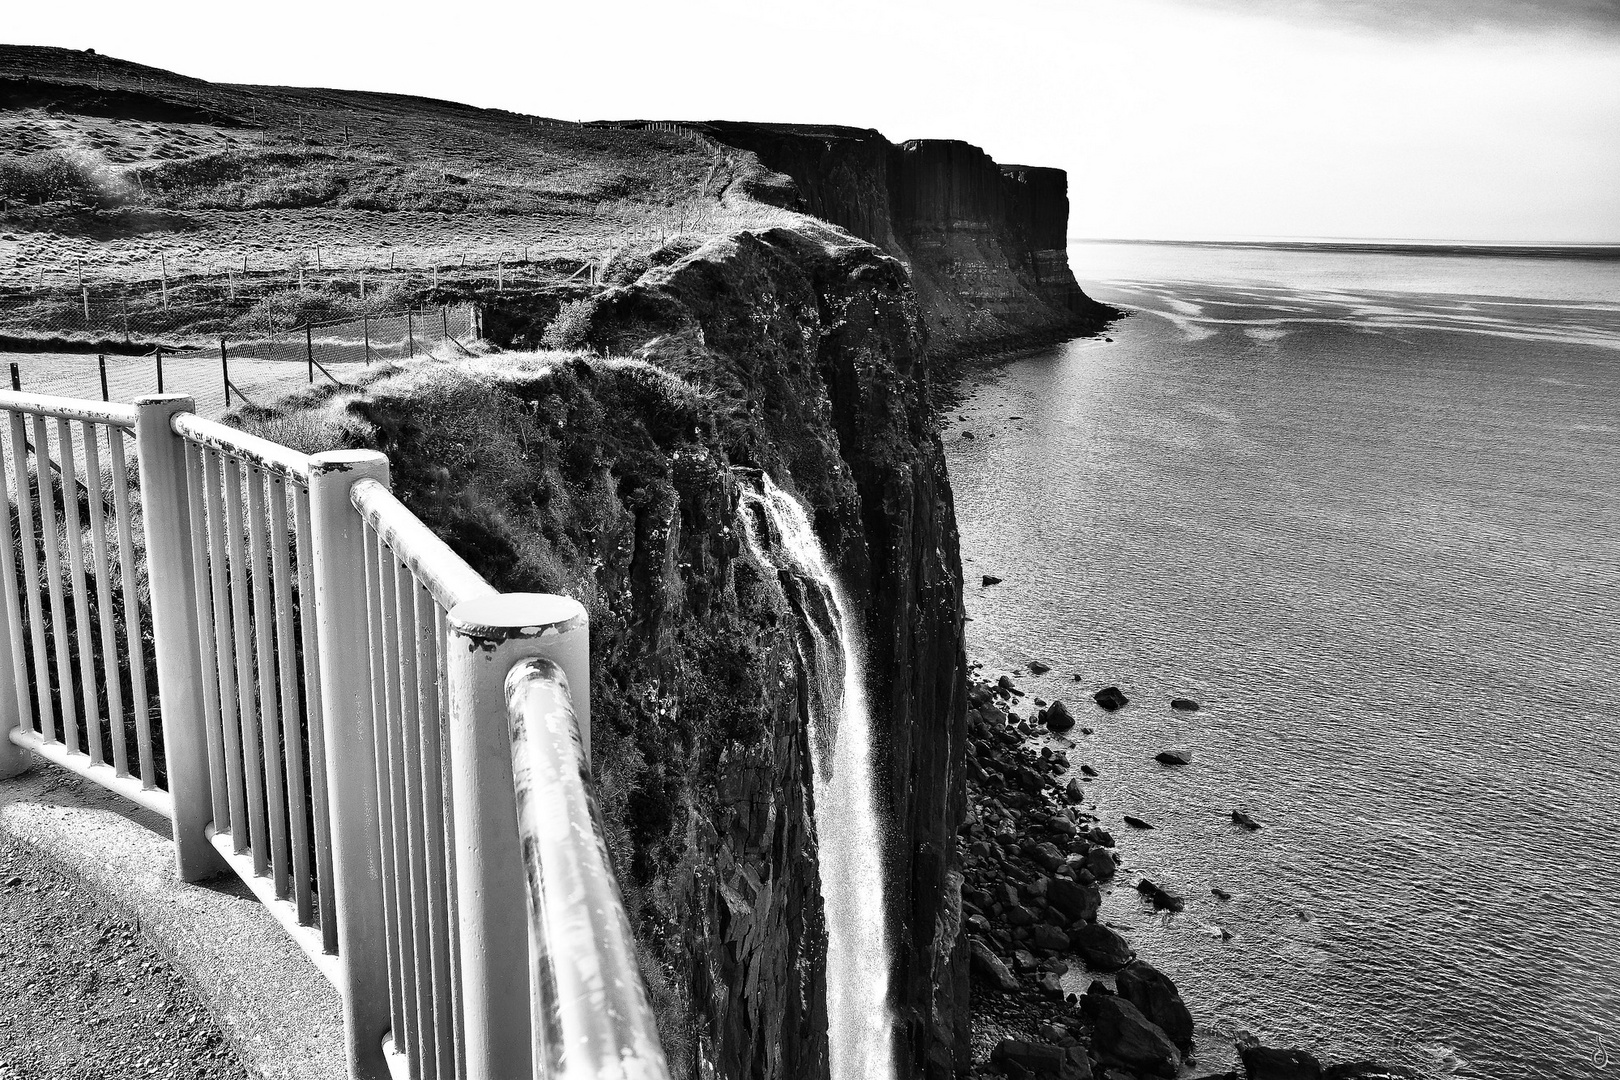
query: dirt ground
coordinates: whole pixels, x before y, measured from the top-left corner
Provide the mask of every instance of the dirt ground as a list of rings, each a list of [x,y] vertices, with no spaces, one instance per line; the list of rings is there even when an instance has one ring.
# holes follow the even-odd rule
[[[143,937],[137,924],[97,902],[81,883],[57,870],[26,846],[0,839],[0,1080],[126,1080],[151,1077],[169,1080],[245,1080],[249,1074],[214,1021],[170,963]]]

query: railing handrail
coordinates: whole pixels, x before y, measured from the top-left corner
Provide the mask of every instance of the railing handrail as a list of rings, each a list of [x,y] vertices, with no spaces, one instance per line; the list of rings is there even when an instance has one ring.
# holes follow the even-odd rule
[[[134,430],[139,412],[135,406],[45,395],[8,391],[0,391],[0,410],[9,410],[35,415],[95,423],[127,430]]]
[[[306,485],[310,476],[311,457],[281,445],[188,411],[175,414],[170,424],[174,433],[197,445],[244,459],[251,463]]]
[[[361,516],[430,593],[436,602],[447,612],[463,601],[496,594],[495,589],[394,496],[388,488],[374,479],[358,480],[350,489],[350,500]]]
[[[668,1067],[637,961],[635,943],[608,855],[588,759],[563,668],[546,658],[529,658],[514,664],[505,678],[515,796],[529,914],[533,1048],[536,1074],[566,1080],[668,1080]]]

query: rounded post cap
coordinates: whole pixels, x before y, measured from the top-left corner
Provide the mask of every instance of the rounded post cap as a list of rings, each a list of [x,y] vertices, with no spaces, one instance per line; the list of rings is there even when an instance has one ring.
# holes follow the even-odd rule
[[[588,627],[588,616],[583,606],[573,598],[552,594],[522,593],[495,593],[463,601],[448,613],[449,626],[460,636],[491,641],[504,641],[558,636]]]
[[[168,405],[176,407],[174,411],[184,411],[194,409],[194,399],[192,395],[186,394],[170,394],[166,393],[142,396],[136,399],[135,406],[144,408]]]
[[[312,473],[347,472],[362,467],[379,465],[386,467],[388,463],[387,455],[377,450],[357,449],[343,449],[320,452],[310,457],[310,469]]]

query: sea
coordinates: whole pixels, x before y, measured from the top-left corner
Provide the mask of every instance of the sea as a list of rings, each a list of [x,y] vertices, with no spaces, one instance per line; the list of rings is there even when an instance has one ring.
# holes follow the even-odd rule
[[[1084,243],[1069,253],[1083,288],[1131,313],[1106,333],[979,370],[943,428],[968,580],[969,654],[990,677],[1009,672],[1028,696],[1070,703],[1080,725],[1054,744],[1097,771],[1087,803],[1116,838],[1125,863],[1101,915],[1177,983],[1198,1024],[1196,1076],[1232,1067],[1236,1038],[1310,1050],[1327,1063],[1373,1058],[1430,1076],[1563,1080],[1620,1076],[1620,260],[1467,251]],[[1144,876],[1186,899],[1184,911],[1156,913],[1132,886]],[[1131,703],[1109,715],[1089,695],[1115,684]],[[1189,765],[1159,765],[1161,750],[1181,751]],[[1175,696],[1200,702],[1197,713],[1169,709]],[[1257,832],[1233,824],[1233,809],[1261,823]]]

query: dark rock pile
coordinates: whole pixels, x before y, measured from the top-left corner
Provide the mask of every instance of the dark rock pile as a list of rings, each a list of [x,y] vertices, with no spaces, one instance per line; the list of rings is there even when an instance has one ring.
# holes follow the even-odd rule
[[[1058,785],[1071,764],[1064,752],[1027,746],[1025,740],[1040,730],[1008,709],[1021,695],[1005,676],[995,685],[976,683],[969,691],[967,774],[971,809],[960,831],[963,868],[962,910],[970,957],[977,1046],[990,1051],[979,1075],[1048,1076],[1079,1080],[1110,1070],[1116,1080],[1175,1075],[1191,1046],[1192,1018],[1170,979],[1135,956],[1128,939],[1097,920],[1103,885],[1118,873],[1113,837],[1083,807],[1085,789],[1076,781]],[[1096,973],[1117,973],[1118,995],[1095,983],[1083,996],[1066,992],[1061,978],[1077,966]],[[1066,706],[1054,701],[1039,717],[1051,728],[1054,715],[1073,723]]]

